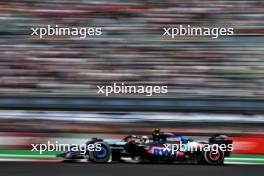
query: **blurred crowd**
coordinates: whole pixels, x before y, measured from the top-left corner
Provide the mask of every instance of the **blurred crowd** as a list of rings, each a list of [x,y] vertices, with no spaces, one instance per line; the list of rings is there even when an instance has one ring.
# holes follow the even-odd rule
[[[260,133],[264,134],[264,130],[263,126],[264,122],[264,115],[252,115],[230,114],[204,113],[189,113],[141,112],[121,112],[123,113],[106,112],[102,113],[98,112],[72,111],[42,111],[40,110],[36,111],[14,110],[0,110],[0,132],[40,132],[55,133],[59,132],[82,133],[114,133],[118,134],[135,133],[142,133],[157,128],[168,129],[184,133],[187,132],[220,133],[234,133],[238,134],[243,133]]]
[[[77,0],[73,1],[45,0],[40,1],[32,0],[1,0],[0,5],[0,95],[57,95],[90,96],[97,95],[97,86],[121,82],[133,85],[167,85],[169,93],[163,97],[186,97],[190,98],[201,97],[209,98],[214,97],[249,98],[264,98],[264,47],[264,2],[260,0],[232,0],[228,1],[218,0],[166,0],[162,1],[154,0]],[[57,39],[35,39],[30,36],[31,27],[43,26],[56,25],[71,27],[102,27],[103,35],[98,37],[82,39],[67,36]],[[164,27],[172,27],[181,24],[190,24],[199,26],[220,27],[234,27],[235,36],[220,37],[216,39],[204,37],[181,37],[170,40],[162,37]]]

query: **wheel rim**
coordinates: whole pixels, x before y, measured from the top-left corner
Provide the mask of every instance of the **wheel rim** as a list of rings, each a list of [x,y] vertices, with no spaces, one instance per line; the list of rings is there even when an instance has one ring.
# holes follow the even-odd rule
[[[102,146],[100,151],[94,151],[93,154],[94,152],[94,157],[98,158],[99,159],[105,158],[106,157],[108,153],[106,148]]]
[[[210,160],[215,161],[216,161],[220,158],[220,154],[221,155],[219,151],[211,151],[210,150],[209,155]]]

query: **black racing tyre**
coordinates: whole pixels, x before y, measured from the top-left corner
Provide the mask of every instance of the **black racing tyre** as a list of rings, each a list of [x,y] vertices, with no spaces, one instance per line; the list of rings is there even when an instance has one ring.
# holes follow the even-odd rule
[[[224,162],[224,158],[225,156],[223,151],[219,149],[217,150],[204,151],[204,160],[206,164],[213,165],[222,165]]]
[[[112,156],[112,153],[110,147],[107,143],[103,142],[95,142],[94,145],[99,145],[99,144],[101,145],[100,150],[101,151],[95,151],[97,150],[91,151],[89,151],[89,159],[91,162],[100,163],[105,163],[110,161]]]

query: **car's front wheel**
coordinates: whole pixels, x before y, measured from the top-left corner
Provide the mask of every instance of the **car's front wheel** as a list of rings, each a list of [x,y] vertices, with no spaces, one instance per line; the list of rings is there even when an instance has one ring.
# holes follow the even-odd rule
[[[89,160],[96,163],[105,163],[111,161],[112,153],[110,148],[108,144],[104,142],[95,142],[94,145],[100,146],[102,147],[99,147],[100,150],[89,151]]]

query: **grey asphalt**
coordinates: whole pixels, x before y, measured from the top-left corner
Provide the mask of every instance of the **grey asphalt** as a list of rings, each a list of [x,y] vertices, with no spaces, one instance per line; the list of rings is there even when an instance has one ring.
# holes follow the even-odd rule
[[[52,163],[20,162],[0,162],[0,176],[106,176],[110,175],[117,176],[149,176],[147,175],[156,176],[221,176],[264,176],[264,165],[233,165],[217,166],[195,165],[182,165],[148,164],[102,164],[80,163]]]

